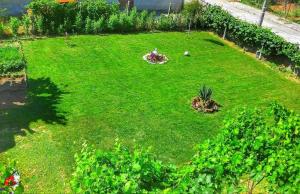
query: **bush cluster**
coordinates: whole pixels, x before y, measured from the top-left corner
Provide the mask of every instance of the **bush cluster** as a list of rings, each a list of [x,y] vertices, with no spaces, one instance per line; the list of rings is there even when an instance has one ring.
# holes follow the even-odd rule
[[[106,32],[116,32],[120,33],[129,32],[159,30],[176,30],[185,28],[181,15],[173,15],[169,17],[163,16],[157,16],[156,13],[150,13],[146,11],[141,12],[137,12],[136,7],[129,11],[130,10],[120,11],[118,4],[110,4],[105,0],[88,0],[78,3],[60,4],[55,1],[41,0],[33,0],[28,7],[32,12],[31,21],[32,28],[31,29],[33,34],[37,34],[41,35],[46,34],[54,35],[59,34],[63,34],[66,32],[70,32],[86,34],[94,34]]]
[[[11,74],[18,72],[24,69],[26,64],[20,51],[19,48],[18,48],[14,46],[2,46],[4,47],[0,47],[0,75],[4,75]]]
[[[75,172],[71,183],[72,187],[76,193],[84,193],[88,191],[90,193],[116,193],[117,190],[120,193],[146,193],[152,191],[159,191],[169,187],[173,179],[173,173],[175,169],[174,167],[163,164],[146,151],[136,150],[132,153],[118,143],[116,143],[113,152],[104,152],[98,151],[90,147],[85,144],[80,154],[75,156],[76,168],[76,172]]]
[[[276,103],[272,104],[271,112],[273,116],[273,122],[269,117],[270,113],[257,110],[243,110],[236,116],[226,121],[221,133],[217,139],[207,142],[199,146],[196,153],[191,162],[180,168],[176,168],[170,165],[165,165],[150,155],[148,151],[142,151],[137,149],[132,153],[117,143],[113,152],[106,152],[100,151],[85,145],[80,154],[75,156],[76,164],[71,184],[74,192],[79,193],[173,193],[238,193],[243,192],[252,193],[258,184],[262,182],[267,182],[265,187],[266,192],[285,193],[296,193],[300,190],[299,169],[300,163],[299,159],[300,135],[299,131],[300,123],[300,116]]]

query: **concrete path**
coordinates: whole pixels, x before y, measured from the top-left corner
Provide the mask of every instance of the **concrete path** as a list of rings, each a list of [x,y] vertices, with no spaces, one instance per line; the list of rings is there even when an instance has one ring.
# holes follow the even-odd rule
[[[300,44],[300,25],[295,23],[288,22],[281,18],[270,13],[267,13],[263,24],[264,27],[269,28],[275,33],[282,37],[286,40],[292,43],[299,44]],[[232,2],[225,0],[201,0],[203,1],[210,4],[220,6],[234,16],[238,18],[246,21],[252,23],[257,24],[259,20],[261,14],[261,10],[248,6],[238,2]]]

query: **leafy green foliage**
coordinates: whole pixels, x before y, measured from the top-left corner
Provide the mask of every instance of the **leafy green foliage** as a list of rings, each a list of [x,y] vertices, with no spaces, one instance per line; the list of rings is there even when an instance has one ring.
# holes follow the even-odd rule
[[[116,4],[110,5],[107,1],[103,0],[88,0],[77,3],[60,4],[54,0],[33,0],[27,7],[32,10],[33,14],[33,23],[39,21],[40,32],[53,34],[57,33],[58,29],[63,27],[65,32],[71,32],[75,31],[80,33],[82,32],[86,32],[86,23],[90,21],[92,23],[102,18],[108,19],[111,15],[118,12],[118,8]],[[88,33],[93,33],[93,30],[88,30]]]
[[[92,21],[89,17],[86,19],[85,28],[85,32],[88,33],[88,34],[93,32],[93,27],[94,23],[93,25],[93,19]]]
[[[94,20],[93,26],[93,30],[95,34],[103,32],[105,28],[105,23],[104,18],[100,18],[99,20],[95,21]]]
[[[119,25],[119,19],[117,14],[113,14],[115,15],[111,15],[108,22],[108,29],[113,32],[118,30],[120,28]]]
[[[79,192],[92,191],[90,192],[131,193],[141,192],[145,193],[151,191],[171,190],[177,193],[221,193],[225,191],[229,193],[244,192],[253,193],[255,187],[263,181],[267,181],[267,191],[285,193],[294,193],[300,190],[300,159],[299,161],[300,135],[299,131],[300,123],[300,116],[277,104],[272,106],[272,112],[276,122],[269,122],[267,115],[258,110],[243,110],[236,117],[226,120],[220,136],[213,141],[209,141],[199,146],[196,154],[192,159],[191,163],[178,170],[169,166],[163,166],[159,161],[155,160],[146,152],[136,151],[132,154],[117,143],[113,153],[98,152],[86,146],[82,150],[81,155],[76,155],[76,170],[74,174],[72,183],[74,191]],[[247,188],[241,181],[246,178]]]
[[[183,177],[179,180],[180,185],[179,190],[189,192],[199,191],[208,192],[220,192],[225,190],[233,192],[246,190],[251,194],[255,187],[264,180],[268,182],[268,191],[274,191],[282,193],[293,193],[299,190],[299,178],[300,174],[299,167],[299,138],[300,116],[290,112],[289,116],[275,113],[274,117],[279,118],[276,123],[268,123],[265,114],[257,110],[248,111],[244,110],[237,117],[227,120],[220,136],[214,141],[210,141],[200,146],[198,151],[192,161],[192,165],[187,167]],[[248,186],[246,189],[239,181],[247,177]],[[277,104],[276,109],[285,110]],[[273,105],[272,112],[277,112]]]
[[[207,85],[203,85],[200,89],[199,94],[200,99],[201,99],[205,102],[209,101],[211,99],[212,93],[213,93],[211,88],[207,87],[205,86]]]
[[[219,34],[223,34],[226,27],[227,31],[227,37],[237,43],[244,46],[251,48],[260,49],[265,56],[285,56],[297,65],[300,65],[300,59],[299,55],[300,51],[298,46],[294,44],[290,43],[286,41],[282,38],[272,32],[268,29],[262,28],[256,25],[245,22],[235,18],[221,8],[222,7],[215,6],[206,6],[205,10],[202,16],[196,19],[195,23],[201,23],[203,28],[207,28],[214,31]]]
[[[20,71],[25,68],[25,62],[22,55],[17,47],[11,46],[6,46],[4,47],[0,47],[0,74],[8,74]]]
[[[184,8],[183,13],[187,20],[189,24],[189,28],[190,27],[194,27],[193,26],[196,28],[201,26],[201,23],[199,26],[198,22],[199,18],[201,18],[203,14],[205,6],[202,6],[204,5],[199,2],[201,1],[195,0],[190,1],[192,2],[186,3],[186,4]],[[190,26],[190,25],[194,25],[192,26]]]
[[[0,37],[4,36],[4,23],[0,21]]]
[[[22,20],[23,21],[21,21],[25,31],[26,36],[27,35],[31,34],[30,33],[31,20],[29,16],[27,15],[23,15]]]
[[[84,144],[81,153],[75,156],[76,165],[76,169],[71,182],[73,190],[77,193],[138,193],[155,192],[160,191],[168,187],[173,180],[172,173],[175,169],[173,166],[167,166],[163,164],[150,155],[148,151],[144,151],[137,149],[132,153],[118,143],[116,143],[113,152],[104,152],[98,151]]]
[[[19,27],[20,27],[20,23],[21,24],[19,19],[14,17],[11,17],[9,22],[10,26],[11,29],[14,36],[17,36]]]

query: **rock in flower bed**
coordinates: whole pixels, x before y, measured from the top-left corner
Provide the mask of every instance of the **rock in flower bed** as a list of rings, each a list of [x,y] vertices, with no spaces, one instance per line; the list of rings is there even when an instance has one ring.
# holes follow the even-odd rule
[[[213,100],[211,98],[212,94],[212,90],[204,85],[200,90],[199,95],[200,96],[195,97],[192,102],[192,107],[196,110],[202,112],[208,113],[212,113],[218,111],[220,107],[220,105]]]
[[[155,49],[155,50],[143,56],[143,59],[149,63],[152,64],[165,64],[168,60],[168,59],[165,55],[161,54],[158,53],[157,49]]]

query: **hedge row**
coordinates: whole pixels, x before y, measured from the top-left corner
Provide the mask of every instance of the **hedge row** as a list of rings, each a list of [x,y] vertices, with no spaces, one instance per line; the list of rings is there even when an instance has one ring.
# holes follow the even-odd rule
[[[207,6],[203,12],[203,16],[199,17],[197,22],[204,24],[204,27],[210,29],[219,34],[223,34],[226,28],[226,33],[228,38],[233,41],[241,45],[242,45],[259,50],[266,56],[272,57],[273,56],[281,56],[286,57],[292,61],[296,66],[300,66],[300,52],[299,45],[293,44],[288,42],[268,29],[260,27],[257,25],[248,23],[235,18],[227,12],[216,6]]]

